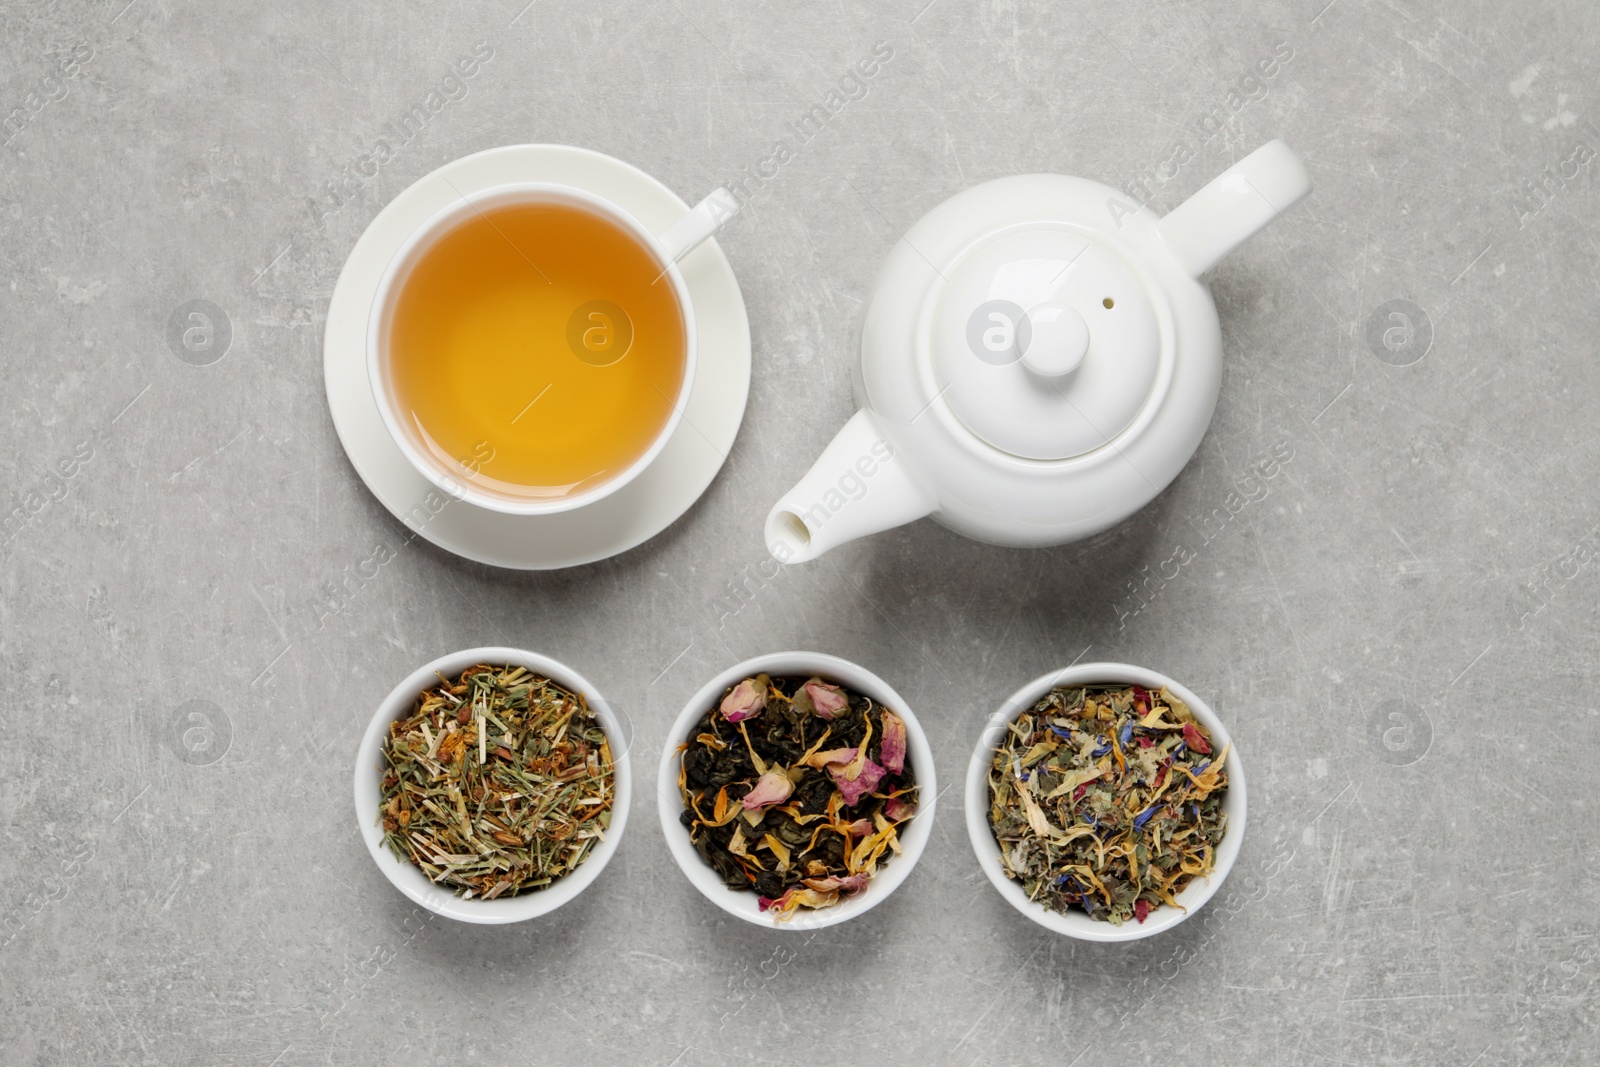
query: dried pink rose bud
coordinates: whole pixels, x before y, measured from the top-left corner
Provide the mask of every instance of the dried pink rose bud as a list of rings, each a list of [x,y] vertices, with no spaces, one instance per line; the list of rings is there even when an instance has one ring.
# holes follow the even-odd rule
[[[823,892],[841,892],[848,895],[856,893],[866,888],[869,878],[868,873],[863,871],[849,876],[830,876],[823,878],[803,878],[803,884],[812,889]]]
[[[763,896],[758,897],[758,908],[764,912],[775,907],[782,911],[792,894],[800,887],[792,886],[777,898],[770,898]]]
[[[864,795],[871,792],[887,773],[883,767],[868,759],[863,761],[860,769],[855,778],[846,777],[851,764],[829,763],[827,770],[843,796],[845,805],[853,805]]]
[[[736,723],[757,715],[764,709],[766,702],[767,679],[764,674],[755,678],[748,678],[740,682],[723,700],[720,706],[720,711],[729,723]]]
[[[892,797],[885,804],[884,814],[889,821],[897,823],[905,820],[915,813],[915,804],[902,797]]]
[[[874,826],[871,820],[865,818],[861,818],[847,824],[847,828],[852,835],[858,837],[864,837],[869,835],[873,832]]]
[[[824,682],[819,678],[814,677],[803,685],[803,689],[809,698],[815,715],[826,720],[835,719],[848,711],[848,698],[841,687]]]
[[[886,708],[881,712],[883,732],[880,748],[880,757],[885,768],[895,774],[903,773],[906,748],[906,728],[903,720]]]
[[[784,801],[792,794],[794,786],[788,776],[781,771],[769,770],[759,778],[754,788],[741,799],[741,805],[746,811],[762,809]]]

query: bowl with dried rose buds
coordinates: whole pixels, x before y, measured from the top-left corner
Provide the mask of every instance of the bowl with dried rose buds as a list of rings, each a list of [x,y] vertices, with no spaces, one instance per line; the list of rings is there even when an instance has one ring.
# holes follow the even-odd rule
[[[658,779],[662,828],[675,861],[698,890],[726,913],[770,928],[815,929],[856,917],[885,900],[911,873],[931,834],[936,787],[932,753],[924,731],[906,701],[875,673],[841,658],[809,651],[762,655],[729,668],[710,680],[689,700],[668,735]]]

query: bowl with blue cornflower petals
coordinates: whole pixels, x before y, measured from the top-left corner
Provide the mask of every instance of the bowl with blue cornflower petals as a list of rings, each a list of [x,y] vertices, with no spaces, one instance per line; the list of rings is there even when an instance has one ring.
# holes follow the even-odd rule
[[[1090,941],[1135,941],[1168,930],[1190,917],[1216,894],[1237,859],[1246,826],[1246,784],[1241,758],[1224,724],[1204,700],[1176,681],[1153,670],[1120,663],[1092,663],[1050,672],[1021,687],[989,718],[967,769],[965,808],[969,836],[983,870],[1004,899],[1028,918],[1055,932]]]

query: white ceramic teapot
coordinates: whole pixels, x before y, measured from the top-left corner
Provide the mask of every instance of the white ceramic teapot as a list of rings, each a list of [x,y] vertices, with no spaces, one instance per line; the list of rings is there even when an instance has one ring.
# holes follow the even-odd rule
[[[1240,161],[1161,219],[1115,189],[1076,177],[1030,175],[994,180],[960,193],[929,212],[897,243],[877,275],[862,323],[854,393],[861,406],[806,475],[770,512],[764,529],[770,552],[782,562],[806,561],[845,541],[928,516],[981,542],[1034,547],[1060,544],[1101,532],[1142,508],[1173,480],[1197,449],[1214,411],[1221,380],[1221,335],[1215,307],[1201,274],[1309,191],[1307,169],[1288,147],[1275,139]]]

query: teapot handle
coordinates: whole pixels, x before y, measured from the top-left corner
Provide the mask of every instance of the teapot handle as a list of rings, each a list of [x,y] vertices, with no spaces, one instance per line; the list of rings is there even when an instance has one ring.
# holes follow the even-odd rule
[[[1156,228],[1184,270],[1196,278],[1310,191],[1310,177],[1302,161],[1282,140],[1272,140],[1233,165],[1160,220]]]

